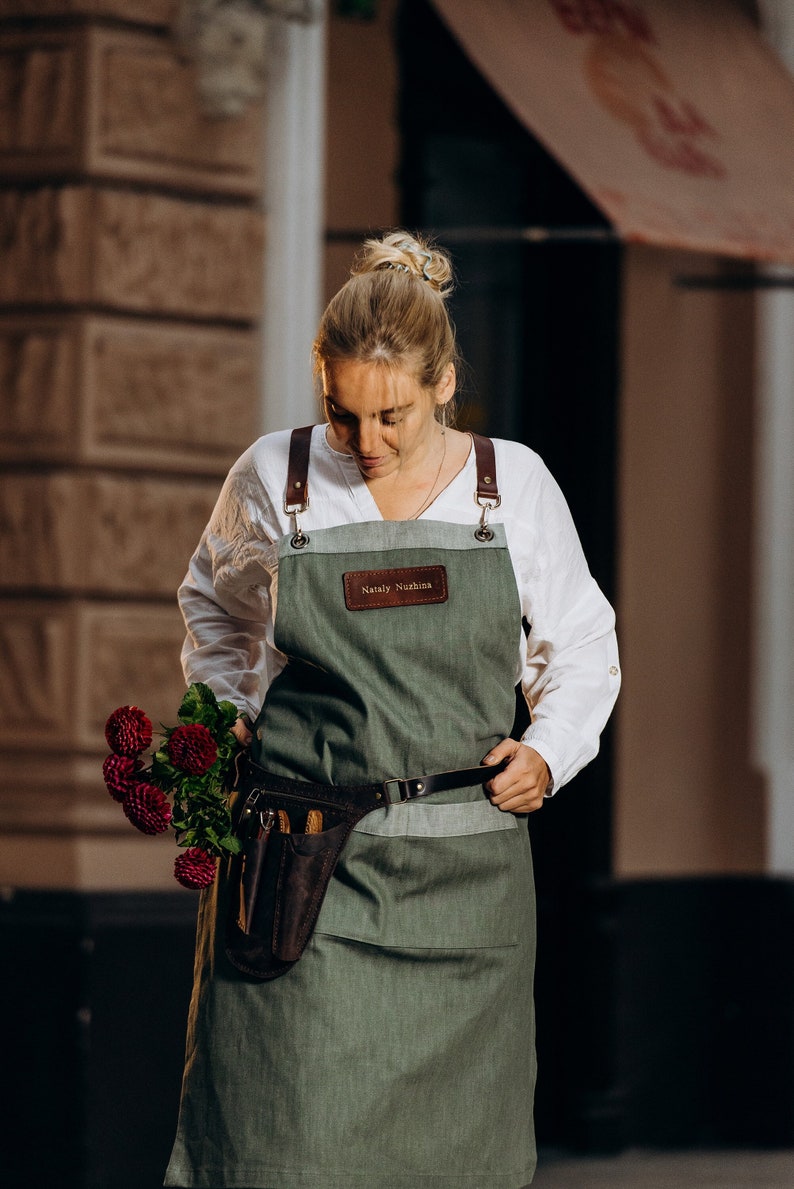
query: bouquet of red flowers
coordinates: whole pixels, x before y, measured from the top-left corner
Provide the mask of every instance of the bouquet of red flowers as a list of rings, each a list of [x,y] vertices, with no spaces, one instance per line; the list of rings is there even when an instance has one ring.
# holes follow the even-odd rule
[[[142,757],[153,742],[152,721],[136,706],[121,706],[108,717],[104,733],[111,751],[103,763],[103,776],[110,795],[120,803],[130,823],[145,834],[164,833],[170,826],[177,834],[177,844],[186,851],[175,860],[174,874],[179,884],[195,890],[209,886],[215,878],[217,856],[240,851],[240,844],[232,832],[228,793],[232,764],[239,745],[230,730],[238,716],[237,708],[229,701],[218,702],[209,686],[196,682],[188,688],[178,712],[179,725],[163,728],[162,742],[145,763]]]

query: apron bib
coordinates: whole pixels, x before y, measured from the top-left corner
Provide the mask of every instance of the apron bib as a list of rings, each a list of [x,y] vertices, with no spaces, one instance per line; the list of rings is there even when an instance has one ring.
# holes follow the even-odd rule
[[[256,984],[232,968],[222,955],[227,889],[222,879],[203,896],[179,1135],[166,1183],[210,1189],[458,1189],[519,1189],[531,1180],[535,1159],[531,1112],[535,1076],[532,983],[534,960],[534,895],[526,821],[492,807],[479,785],[379,809],[359,822],[343,851],[301,962],[276,982]],[[273,773],[332,785],[364,783],[476,765],[512,727],[521,623],[519,598],[502,524],[480,530],[474,506],[471,526],[430,521],[372,522],[292,533],[280,542],[275,642],[288,661],[269,689],[253,731],[252,759]]]

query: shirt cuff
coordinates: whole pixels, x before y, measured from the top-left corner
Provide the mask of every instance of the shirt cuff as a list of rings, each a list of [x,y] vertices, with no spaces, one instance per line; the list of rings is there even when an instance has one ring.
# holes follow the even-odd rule
[[[550,797],[554,795],[556,782],[555,774],[560,772],[563,766],[561,760],[553,750],[545,741],[533,737],[533,728],[531,725],[521,738],[520,742],[536,751],[546,763],[551,774],[551,779],[543,796]]]

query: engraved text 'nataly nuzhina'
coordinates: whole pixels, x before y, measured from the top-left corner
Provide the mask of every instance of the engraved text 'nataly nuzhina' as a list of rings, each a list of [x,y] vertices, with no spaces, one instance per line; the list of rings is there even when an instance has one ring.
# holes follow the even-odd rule
[[[443,564],[383,570],[375,570],[348,572],[344,574],[345,603],[348,609],[354,611],[379,608],[411,606],[446,602],[448,597],[446,569]]]

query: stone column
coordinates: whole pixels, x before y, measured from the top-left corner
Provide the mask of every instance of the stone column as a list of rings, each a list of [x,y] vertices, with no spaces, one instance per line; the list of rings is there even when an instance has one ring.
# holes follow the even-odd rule
[[[117,704],[137,703],[157,722],[173,722],[184,687],[179,662],[182,628],[174,594],[231,461],[253,437],[258,416],[258,327],[261,299],[261,112],[253,108],[235,119],[209,119],[200,110],[192,67],[178,55],[170,34],[173,0],[0,0],[0,454],[4,472],[0,494],[0,885],[81,889],[171,887],[172,838],[147,840],[132,830],[101,782],[104,720]]]

